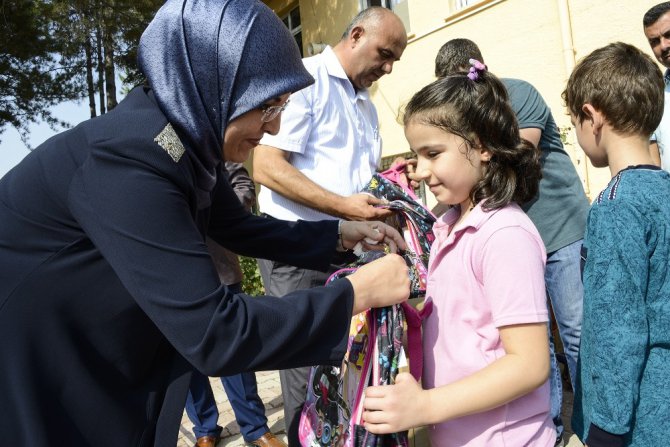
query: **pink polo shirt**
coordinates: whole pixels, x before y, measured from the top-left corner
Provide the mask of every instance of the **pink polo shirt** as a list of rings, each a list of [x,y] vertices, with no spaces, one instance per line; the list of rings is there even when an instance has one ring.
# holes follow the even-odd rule
[[[431,252],[426,296],[434,302],[433,312],[424,323],[424,360],[423,387],[428,389],[445,385],[475,373],[505,355],[498,328],[508,325],[548,321],[544,275],[546,255],[543,243],[535,227],[523,211],[514,203],[502,209],[486,212],[478,205],[449,235],[449,230],[459,217],[457,209],[449,210],[434,226],[435,240]],[[452,420],[429,427],[432,447],[453,446],[505,446],[510,447],[533,446],[553,446],[556,438],[555,428],[549,413],[549,382],[526,395],[493,410]]]

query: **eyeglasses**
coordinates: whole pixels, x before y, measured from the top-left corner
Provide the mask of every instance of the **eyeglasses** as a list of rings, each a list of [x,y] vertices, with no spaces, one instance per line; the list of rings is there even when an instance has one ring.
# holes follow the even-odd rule
[[[266,123],[271,121],[275,119],[278,115],[284,111],[286,107],[290,100],[287,100],[284,104],[275,106],[263,105],[258,108],[262,112],[261,121]]]

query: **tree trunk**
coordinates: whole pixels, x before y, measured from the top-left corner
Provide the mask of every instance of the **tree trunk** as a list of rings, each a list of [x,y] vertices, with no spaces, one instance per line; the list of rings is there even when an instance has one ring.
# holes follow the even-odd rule
[[[102,44],[102,30],[99,22],[96,25],[96,44],[98,68],[97,71],[98,72],[97,87],[99,93],[100,109],[100,114],[102,115],[106,112],[105,107],[104,75],[105,70],[104,65],[103,53]]]
[[[90,117],[92,118],[96,117],[95,88],[93,78],[93,68],[92,51],[90,39],[87,35],[85,41],[86,72],[86,76],[89,104]]]
[[[115,80],[115,74],[114,53],[112,35],[109,31],[105,33],[104,44],[105,66],[105,80],[107,100],[107,109],[108,111],[114,108],[117,104]]]

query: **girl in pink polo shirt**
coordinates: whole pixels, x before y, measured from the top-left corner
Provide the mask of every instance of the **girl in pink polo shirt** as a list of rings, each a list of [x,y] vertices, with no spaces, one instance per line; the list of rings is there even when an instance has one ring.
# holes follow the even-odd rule
[[[418,426],[428,426],[432,446],[532,446],[549,447],[555,445],[556,433],[549,411],[549,352],[547,334],[547,311],[544,279],[545,249],[537,230],[519,206],[536,195],[540,176],[539,152],[528,142],[520,139],[516,118],[507,101],[507,93],[502,83],[479,62],[472,60],[470,73],[449,76],[432,83],[414,95],[404,113],[405,135],[417,157],[416,179],[424,181],[439,202],[451,207],[434,226],[436,238],[431,252],[427,295],[435,309],[424,325],[424,363],[423,388],[408,374],[399,374],[395,385],[368,388],[365,398],[365,427],[373,433],[395,432]]]

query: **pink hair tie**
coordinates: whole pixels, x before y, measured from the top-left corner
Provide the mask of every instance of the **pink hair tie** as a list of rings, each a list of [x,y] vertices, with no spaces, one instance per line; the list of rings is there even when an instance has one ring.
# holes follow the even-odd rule
[[[479,79],[480,73],[486,72],[486,65],[479,61],[475,59],[468,59],[471,66],[467,75],[470,80],[475,81]]]

